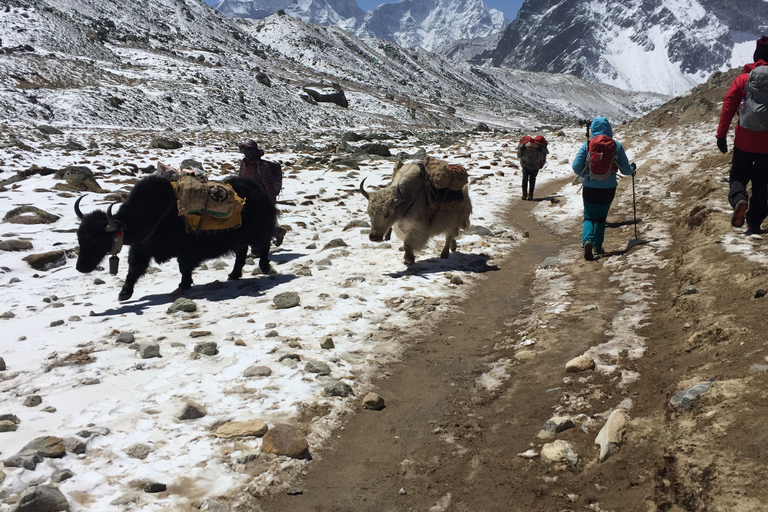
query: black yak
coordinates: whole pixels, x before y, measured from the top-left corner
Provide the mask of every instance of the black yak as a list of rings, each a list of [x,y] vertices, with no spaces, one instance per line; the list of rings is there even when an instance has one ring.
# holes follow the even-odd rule
[[[270,267],[268,258],[271,239],[277,231],[277,210],[261,185],[249,178],[229,177],[223,181],[231,184],[237,194],[245,200],[240,227],[226,231],[202,231],[197,234],[188,230],[184,219],[178,215],[177,200],[171,184],[165,177],[149,176],[136,183],[128,197],[115,214],[111,213],[112,205],[107,211],[97,210],[83,215],[79,207],[80,197],[75,204],[75,212],[81,221],[78,231],[79,251],[76,267],[79,272],[87,273],[95,270],[107,254],[119,252],[122,244],[130,246],[128,257],[129,269],[123,286],[118,296],[119,300],[126,300],[132,296],[135,283],[147,271],[151,258],[160,264],[176,257],[182,278],[177,291],[187,290],[192,286],[192,271],[203,261],[234,253],[236,257],[234,267],[228,278],[232,280],[240,278],[249,246],[253,245],[260,250],[259,265],[262,271],[268,272]]]

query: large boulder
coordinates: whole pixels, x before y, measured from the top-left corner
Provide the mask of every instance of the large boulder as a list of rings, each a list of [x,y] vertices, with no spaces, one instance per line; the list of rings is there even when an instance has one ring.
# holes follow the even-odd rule
[[[157,137],[159,138],[152,139],[149,147],[153,149],[178,149],[183,146],[181,142],[177,140],[169,139],[161,137]]]
[[[56,172],[53,178],[65,180],[69,186],[77,190],[84,191],[90,191],[98,193],[104,193],[103,189],[97,182],[91,170],[85,166],[76,166],[70,165]]]
[[[318,83],[311,83],[304,86],[303,91],[319,103],[326,102],[334,103],[342,107],[347,108],[348,106],[348,102],[343,89],[336,83],[329,85]]]

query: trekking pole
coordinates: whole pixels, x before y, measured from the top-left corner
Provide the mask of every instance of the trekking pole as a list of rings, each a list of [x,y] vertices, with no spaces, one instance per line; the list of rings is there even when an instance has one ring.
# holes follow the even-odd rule
[[[632,178],[632,183],[633,203],[633,207],[634,227],[635,239],[638,239],[637,232],[637,221],[636,206],[635,183],[635,174],[633,171]]]

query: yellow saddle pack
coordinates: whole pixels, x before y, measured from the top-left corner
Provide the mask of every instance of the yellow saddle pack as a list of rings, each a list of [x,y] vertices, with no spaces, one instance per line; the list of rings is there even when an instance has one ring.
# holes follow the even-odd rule
[[[209,231],[233,229],[239,227],[242,221],[241,212],[246,200],[239,197],[230,184],[212,181],[210,182],[204,177],[196,175],[188,175],[182,174],[176,182],[172,182],[177,199],[178,214],[184,217],[189,228],[193,231]]]

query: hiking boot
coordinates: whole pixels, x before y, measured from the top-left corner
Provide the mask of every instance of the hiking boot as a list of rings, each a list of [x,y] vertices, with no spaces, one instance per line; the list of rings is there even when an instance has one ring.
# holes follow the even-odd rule
[[[740,227],[744,225],[745,217],[747,209],[748,204],[746,200],[740,200],[734,207],[732,216],[731,223],[733,227]]]
[[[522,199],[523,200],[527,200],[528,196],[524,193],[523,192]]]
[[[592,261],[594,260],[593,249],[593,245],[591,241],[587,241],[584,245],[583,247],[584,253],[584,259],[587,261]]]
[[[605,255],[605,252],[603,248],[601,247],[594,247],[593,252],[594,256],[596,259],[601,257]]]
[[[762,232],[760,225],[747,224],[747,228],[745,232],[745,234],[749,235],[756,234],[761,234]]]
[[[527,200],[532,201],[534,200],[533,195],[534,194],[529,194],[527,198]]]

